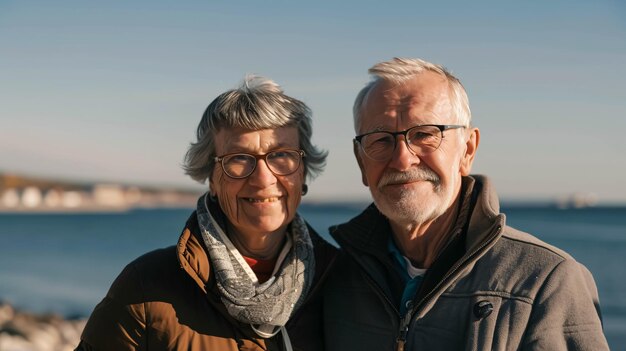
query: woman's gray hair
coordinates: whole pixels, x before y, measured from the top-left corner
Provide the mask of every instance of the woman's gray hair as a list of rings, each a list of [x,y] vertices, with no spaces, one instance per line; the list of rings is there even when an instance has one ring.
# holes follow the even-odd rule
[[[392,60],[378,63],[372,67],[368,71],[373,77],[371,81],[358,93],[353,108],[354,127],[357,134],[361,132],[359,129],[360,125],[361,111],[365,98],[374,85],[383,80],[398,84],[410,79],[426,70],[437,73],[445,77],[449,83],[450,89],[451,104],[457,120],[457,123],[469,127],[471,122],[471,113],[467,94],[459,79],[453,75],[441,65],[434,64],[420,59],[400,58],[393,58]]]
[[[296,126],[298,131],[300,147],[305,153],[304,162],[306,176],[312,179],[323,171],[327,155],[326,151],[318,149],[311,141],[312,131],[312,111],[302,102],[284,94],[280,86],[271,80],[249,74],[238,88],[224,92],[211,102],[204,113],[197,129],[197,141],[191,144],[185,156],[183,168],[191,178],[201,183],[205,183],[210,177],[215,166],[214,158],[216,157],[215,136],[218,131],[224,128],[241,128],[250,130],[273,129],[288,126]]]

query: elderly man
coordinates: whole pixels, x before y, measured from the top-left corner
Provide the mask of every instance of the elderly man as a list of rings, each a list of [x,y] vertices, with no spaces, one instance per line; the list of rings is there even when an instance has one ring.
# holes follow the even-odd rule
[[[330,278],[325,295],[325,333],[327,350],[604,350],[608,348],[602,329],[597,290],[590,272],[565,252],[506,225],[504,215],[500,213],[497,196],[488,178],[481,176],[469,176],[480,139],[479,130],[470,124],[470,111],[466,93],[460,81],[440,66],[422,60],[397,58],[370,68],[373,79],[357,96],[353,110],[355,127],[354,152],[360,168],[364,185],[369,187],[375,203],[347,223],[331,228],[331,233],[344,251]]]

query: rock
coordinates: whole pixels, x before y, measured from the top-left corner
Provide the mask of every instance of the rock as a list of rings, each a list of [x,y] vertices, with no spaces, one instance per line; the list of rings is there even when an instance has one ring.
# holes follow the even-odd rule
[[[35,314],[17,310],[12,306],[6,303],[0,302],[0,350],[5,351],[71,351],[76,347],[79,341],[80,335],[86,323],[86,319],[66,319],[60,316],[52,314]]]

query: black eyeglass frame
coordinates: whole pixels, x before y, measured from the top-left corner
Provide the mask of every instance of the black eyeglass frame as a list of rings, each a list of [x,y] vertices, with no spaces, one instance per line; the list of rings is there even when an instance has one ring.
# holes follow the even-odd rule
[[[299,169],[303,159],[307,155],[304,151],[300,149],[277,149],[268,152],[264,154],[253,154],[238,152],[221,155],[214,158],[214,162],[220,164],[225,175],[233,179],[244,179],[248,177],[253,174],[256,169],[258,165],[259,160],[264,160],[269,170],[276,176],[285,176],[290,175],[294,173]],[[298,166],[292,171],[288,173],[283,174],[275,172],[272,168],[267,161],[267,156],[273,153],[282,151],[285,152],[294,152],[299,155],[298,162]],[[255,160],[255,162],[250,173],[244,176],[240,176],[238,177],[230,175],[226,170],[223,163],[224,159],[230,156],[234,156],[235,155],[243,155],[253,157]]]
[[[408,149],[416,153],[418,153],[409,145],[408,136],[409,131],[421,127],[434,127],[438,128],[441,134],[441,140],[443,140],[444,136],[443,132],[447,130],[466,128],[466,125],[448,125],[426,124],[419,124],[411,127],[405,130],[401,131],[394,132],[382,130],[375,131],[369,132],[355,136],[353,140],[354,142],[358,142],[366,156],[370,158],[372,157],[363,149],[363,145],[361,143],[362,138],[368,135],[379,133],[385,133],[393,136],[394,143],[394,147],[391,156],[396,148],[398,143],[397,138],[398,135],[404,135],[404,141]],[[426,154],[433,152],[439,148],[441,144],[441,141],[438,146],[434,149]],[[382,161],[381,159],[376,161]],[[372,158],[373,160],[377,159]]]

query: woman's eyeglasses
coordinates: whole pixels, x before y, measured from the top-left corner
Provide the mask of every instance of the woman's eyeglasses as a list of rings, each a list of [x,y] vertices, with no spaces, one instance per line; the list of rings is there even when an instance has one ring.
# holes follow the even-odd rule
[[[219,163],[227,176],[232,178],[239,179],[245,178],[251,175],[257,167],[258,160],[263,159],[272,173],[278,176],[284,176],[294,173],[299,167],[302,159],[305,155],[304,151],[291,149],[280,149],[271,151],[265,154],[256,155],[245,153],[233,153],[215,157],[215,162]]]

